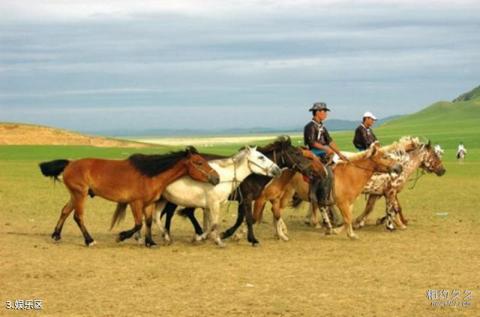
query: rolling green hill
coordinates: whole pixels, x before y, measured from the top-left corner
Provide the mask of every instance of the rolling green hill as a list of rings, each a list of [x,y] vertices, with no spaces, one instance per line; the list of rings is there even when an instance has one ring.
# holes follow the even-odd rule
[[[467,148],[480,148],[480,87],[477,88],[461,96],[470,96],[464,100],[458,97],[455,102],[438,102],[418,112],[386,123],[379,127],[375,130],[378,136],[388,141],[392,138],[395,139],[398,135],[402,135],[406,134],[418,136],[423,136],[430,139],[434,142],[442,144],[442,147],[449,149],[456,148],[459,142],[463,142]]]

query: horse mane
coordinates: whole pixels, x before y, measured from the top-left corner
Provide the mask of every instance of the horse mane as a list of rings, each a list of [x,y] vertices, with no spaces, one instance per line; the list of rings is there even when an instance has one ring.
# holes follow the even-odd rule
[[[208,153],[202,153],[201,155],[207,160],[216,160],[228,158],[228,156],[216,154]]]
[[[237,153],[230,157],[220,156],[217,158],[213,158],[216,160],[220,160],[214,163],[218,164],[221,167],[227,167],[231,165],[245,155],[247,147],[245,146],[246,147],[242,147]]]
[[[286,136],[279,136],[275,141],[262,147],[258,147],[257,150],[262,153],[264,154],[272,152],[276,150],[291,146],[291,142],[290,137]]]
[[[350,152],[344,152],[342,151],[343,154],[347,156],[350,161],[357,161],[365,158],[369,153],[369,149],[356,153]],[[346,162],[341,160],[336,164],[343,163],[348,163]]]
[[[142,174],[149,177],[153,177],[169,169],[175,165],[179,160],[186,158],[188,153],[199,153],[195,151],[191,151],[185,150],[183,151],[170,152],[165,154],[155,154],[151,155],[143,154],[139,154],[139,153],[131,155],[128,159],[131,165],[135,168]]]

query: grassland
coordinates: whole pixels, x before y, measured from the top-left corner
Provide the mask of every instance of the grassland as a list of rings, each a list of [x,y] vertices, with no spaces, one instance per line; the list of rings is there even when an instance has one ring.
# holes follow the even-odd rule
[[[39,173],[38,162],[52,159],[90,157],[123,158],[136,151],[151,153],[168,151],[169,147],[141,148],[98,148],[79,146],[0,146],[0,282],[0,316],[201,316],[479,316],[480,283],[478,268],[480,261],[478,205],[479,207],[480,145],[478,141],[478,120],[463,121],[463,129],[453,129],[428,118],[431,114],[422,121],[413,117],[376,130],[379,137],[387,142],[406,134],[426,136],[439,143],[446,149],[445,159],[446,175],[440,178],[430,175],[421,177],[414,190],[406,190],[400,195],[404,210],[410,221],[408,229],[391,233],[375,225],[375,218],[383,214],[384,203],[378,204],[368,226],[358,232],[360,241],[349,241],[345,235],[325,236],[321,230],[303,225],[306,204],[298,210],[288,209],[284,213],[291,240],[285,243],[274,238],[269,217],[255,229],[262,245],[254,249],[245,241],[227,241],[228,247],[221,250],[211,243],[191,244],[192,228],[186,220],[176,217],[173,224],[174,245],[147,249],[131,240],[121,244],[115,243],[115,234],[132,225],[131,216],[111,233],[108,228],[114,204],[98,198],[89,200],[86,207],[86,224],[98,244],[92,248],[86,248],[79,230],[71,218],[67,220],[61,243],[52,243],[50,235],[68,195],[62,184],[54,184]],[[425,293],[430,289],[462,290],[474,293],[469,307],[433,307]],[[4,308],[5,301],[17,299],[43,299],[43,311],[11,311]],[[458,140],[463,140],[469,151],[466,161],[459,165],[453,158]],[[351,150],[351,132],[334,133],[335,138],[342,148]],[[234,153],[240,144],[204,148],[206,151],[227,154]],[[232,203],[223,215],[223,228],[232,223],[236,215],[236,206]],[[355,206],[355,215],[361,211],[365,201],[360,197]],[[437,125],[445,128],[436,131]],[[467,116],[474,118],[475,112]]]

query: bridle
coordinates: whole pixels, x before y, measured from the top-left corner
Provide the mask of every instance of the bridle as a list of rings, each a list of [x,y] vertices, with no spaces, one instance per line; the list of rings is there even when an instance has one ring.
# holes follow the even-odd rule
[[[284,147],[279,150],[276,149],[272,150],[273,156],[273,160],[278,166],[277,155],[277,151],[281,152],[279,156],[281,160],[281,166],[286,165],[287,161],[286,162],[285,157],[287,158],[290,164],[292,169],[296,170],[305,175],[307,175],[309,171],[308,172],[308,168],[305,168],[300,165],[297,160],[296,161]]]
[[[206,171],[200,167],[196,164],[192,162],[193,168],[199,172],[203,175],[208,177],[212,177],[211,172],[210,173]],[[213,169],[212,167],[212,171],[216,171]]]

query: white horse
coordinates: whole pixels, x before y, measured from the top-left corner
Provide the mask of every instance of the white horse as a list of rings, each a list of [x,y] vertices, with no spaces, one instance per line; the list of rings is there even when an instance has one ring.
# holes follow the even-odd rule
[[[247,147],[238,153],[229,158],[214,160],[209,161],[209,165],[220,175],[220,182],[217,186],[209,185],[196,181],[189,177],[183,177],[167,186],[160,201],[156,203],[156,217],[157,223],[166,241],[170,241],[170,237],[161,224],[160,215],[167,200],[179,206],[195,208],[203,208],[205,211],[204,219],[206,219],[205,223],[204,232],[201,236],[195,235],[195,240],[201,240],[205,239],[210,235],[217,245],[224,246],[223,242],[219,236],[218,231],[218,224],[221,204],[225,202],[229,196],[240,184],[247,177],[253,173],[274,177],[281,174],[281,169],[273,162],[255,148]],[[122,215],[118,215],[116,210],[114,218],[122,217]]]

